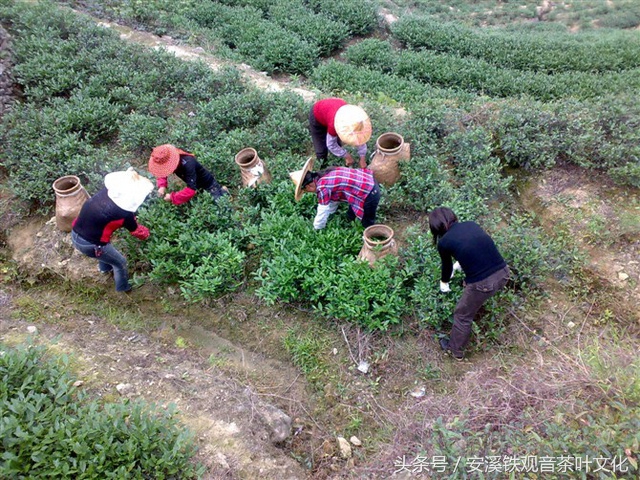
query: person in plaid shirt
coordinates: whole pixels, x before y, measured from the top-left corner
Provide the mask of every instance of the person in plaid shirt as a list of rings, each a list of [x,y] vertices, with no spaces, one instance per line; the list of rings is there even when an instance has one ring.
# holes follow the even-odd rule
[[[313,159],[309,157],[303,169],[289,174],[296,185],[295,199],[299,201],[304,192],[316,193],[318,200],[318,206],[314,224],[316,230],[324,228],[330,215],[336,212],[340,202],[348,203],[347,219],[351,220],[360,219],[365,228],[371,225],[375,224],[377,208],[380,200],[380,188],[371,171],[367,169],[352,169],[345,167],[331,167],[318,172],[310,171],[313,167]]]

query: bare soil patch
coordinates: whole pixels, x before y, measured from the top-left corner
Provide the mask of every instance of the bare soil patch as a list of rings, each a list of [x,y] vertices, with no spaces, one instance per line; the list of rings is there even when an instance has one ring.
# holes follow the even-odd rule
[[[578,242],[581,250],[587,257],[586,269],[598,294],[608,298],[605,305],[599,305],[601,311],[609,309],[624,323],[640,323],[640,313],[637,308],[640,298],[640,197],[635,189],[617,186],[606,176],[576,167],[567,166],[547,171],[530,181],[520,195],[524,207],[540,216],[541,222],[550,232],[565,228],[571,238]]]

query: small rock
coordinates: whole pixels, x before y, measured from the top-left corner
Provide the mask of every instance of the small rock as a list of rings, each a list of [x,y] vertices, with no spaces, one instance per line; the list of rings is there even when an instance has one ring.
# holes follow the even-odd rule
[[[74,388],[75,387],[79,387],[83,385],[85,381],[79,380],[73,383]]]
[[[28,333],[33,334],[37,334],[38,332],[38,331],[37,327],[33,326],[28,326],[27,329]]]
[[[572,329],[576,326],[574,322],[571,321],[567,323],[567,327],[571,329]]]
[[[629,275],[623,272],[619,272],[618,274],[618,278],[622,281],[626,281],[629,277]]]
[[[355,446],[361,446],[362,444],[361,440],[357,437],[356,436],[352,436],[350,439],[351,444],[352,444]]]
[[[116,386],[116,390],[121,394],[125,394],[127,391],[131,389],[131,385],[129,384],[125,384],[121,383]]]
[[[415,390],[411,392],[410,393],[411,396],[415,398],[420,398],[426,395],[426,388],[424,387],[420,387]]]
[[[290,436],[292,431],[292,419],[286,414],[275,406],[263,403],[254,406],[258,414],[270,431],[271,441],[274,443],[280,443]]]
[[[337,355],[338,353],[338,352],[337,348],[333,348],[333,355]]]
[[[337,440],[340,451],[341,456],[346,459],[350,458],[352,456],[352,452],[351,447],[349,443],[344,437],[337,437]]]
[[[369,363],[365,361],[360,361],[357,368],[359,371],[366,374],[369,370]]]
[[[217,452],[215,457],[215,461],[224,468],[226,469],[230,469],[230,468],[229,464],[225,455],[220,452]]]

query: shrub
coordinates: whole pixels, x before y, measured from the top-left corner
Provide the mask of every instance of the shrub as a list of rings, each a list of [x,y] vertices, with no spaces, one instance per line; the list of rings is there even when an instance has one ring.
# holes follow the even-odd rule
[[[303,301],[328,318],[337,318],[356,323],[373,330],[387,330],[389,326],[399,322],[404,308],[404,296],[402,290],[403,275],[398,267],[397,259],[389,259],[373,269],[365,262],[355,260],[362,245],[362,229],[354,224],[350,229],[339,213],[334,214],[325,229],[314,232],[311,215],[314,211],[315,200],[310,196],[305,196],[301,202],[294,203],[289,180],[271,194],[269,208],[264,211],[255,241],[261,253],[260,265],[255,274],[260,285],[256,292],[266,303]]]
[[[192,436],[178,425],[174,406],[164,409],[138,402],[101,404],[89,398],[74,386],[75,379],[68,373],[69,365],[67,357],[50,357],[43,348],[8,348],[3,345],[0,360],[0,410],[2,417],[0,424],[0,435],[3,439],[3,451],[0,461],[0,475],[4,478],[42,477],[105,478],[111,476],[145,478],[195,478],[201,473],[200,468],[189,461],[196,451]]]
[[[309,0],[308,4],[315,12],[324,14],[332,18],[337,21],[345,23],[348,27],[351,35],[364,35],[371,32],[377,25],[378,21],[377,16],[377,8],[375,4],[368,0]]]
[[[276,23],[287,30],[295,33],[313,45],[317,46],[319,55],[326,56],[341,46],[342,42],[347,38],[349,34],[347,25],[340,21],[333,20],[323,15],[314,13],[306,7],[298,0],[279,0],[268,8],[268,17]]]
[[[305,74],[311,70],[318,55],[318,47],[306,41],[296,34],[276,25],[262,18],[262,12],[252,7],[231,7],[211,2],[202,2],[197,8],[189,12],[190,19],[209,29],[229,47],[238,51],[255,68],[271,73],[280,71],[284,72]]]
[[[343,55],[348,62],[359,67],[367,67],[385,73],[389,73],[394,70],[397,60],[398,52],[396,52],[388,41],[377,39],[366,39],[350,46],[344,51]]]
[[[55,199],[51,185],[56,178],[71,174],[78,175],[86,186],[91,190],[96,190],[102,183],[102,175],[117,165],[122,165],[123,161],[104,147],[95,147],[77,131],[71,128],[72,118],[66,126],[60,122],[60,113],[56,107],[40,108],[28,104],[15,106],[3,120],[2,131],[4,156],[1,165],[11,172],[9,184],[18,198],[29,200],[34,206],[45,207]],[[91,124],[92,127],[99,129],[100,124]],[[72,115],[72,111],[66,110]]]
[[[640,67],[640,43],[637,37],[629,32],[607,32],[599,31],[597,35],[590,33],[539,33],[534,30],[530,32],[507,32],[495,29],[473,29],[458,23],[439,21],[433,18],[413,15],[405,15],[391,25],[393,35],[411,49],[425,49],[481,59],[499,67],[546,73],[556,73],[566,71],[597,72],[619,71]]]
[[[244,266],[246,254],[239,248],[247,242],[244,230],[237,215],[231,208],[227,197],[214,201],[212,196],[205,192],[201,192],[188,203],[182,206],[176,206],[158,199],[139,211],[138,220],[150,229],[151,235],[147,241],[139,242],[126,235],[123,240],[128,247],[128,259],[131,264],[137,263],[136,268],[146,270],[148,278],[161,284],[178,284],[183,295],[188,300],[194,302],[216,297],[223,293],[236,290],[242,284],[244,277]]]
[[[395,75],[385,73],[366,67],[360,67],[331,60],[316,67],[308,78],[315,87],[327,93],[340,94],[348,93],[357,94],[365,94],[373,96],[382,95],[395,101],[406,104],[425,102],[428,98],[445,98],[460,97],[460,94],[449,89],[437,88],[409,78],[401,78]]]
[[[521,71],[493,66],[482,60],[461,57],[455,54],[443,54],[426,51],[414,52],[403,49],[394,72],[397,76],[418,80],[425,83],[458,88],[497,97],[519,96],[525,94],[545,101],[566,97],[585,99],[599,97],[603,91],[614,93],[628,93],[640,86],[640,80],[636,70],[598,74],[592,74],[583,72],[561,73],[550,75],[543,73]]]

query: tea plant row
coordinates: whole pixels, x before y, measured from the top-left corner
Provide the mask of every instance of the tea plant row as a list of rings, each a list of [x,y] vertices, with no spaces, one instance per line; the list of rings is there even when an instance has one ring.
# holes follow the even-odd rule
[[[415,15],[405,15],[391,26],[393,37],[405,47],[414,50],[429,50],[482,60],[496,67],[544,73],[575,72],[602,72],[629,70],[640,67],[640,39],[635,32],[615,31],[605,31],[580,33],[558,32],[541,35],[534,30],[523,32],[506,31],[502,29],[474,29],[459,23],[438,21],[432,17],[426,17]]]
[[[202,468],[190,461],[196,452],[196,445],[192,435],[179,426],[174,406],[163,408],[138,402],[103,403],[89,399],[88,395],[74,385],[76,380],[70,372],[69,358],[65,356],[53,356],[41,347],[26,346],[15,348],[0,343],[0,410],[2,417],[0,424],[0,437],[4,440],[0,462],[0,478],[39,478],[46,477],[86,479],[97,478],[196,478],[203,473]]]
[[[605,92],[612,94],[623,93],[630,94],[640,88],[640,76],[637,68],[619,72],[592,73],[580,71],[549,74],[542,72],[515,69],[492,64],[483,59],[461,56],[457,53],[443,53],[426,50],[415,51],[404,49],[394,49],[388,41],[369,39],[347,48],[344,55],[347,60],[358,66],[368,67],[374,70],[379,69],[402,78],[414,80],[430,85],[445,87],[496,97],[506,97],[526,95],[545,101],[569,97],[580,99],[588,99],[600,96]]]
[[[304,2],[300,0],[254,1],[206,1],[184,0],[177,2],[166,0],[155,0],[147,2],[132,2],[120,0],[112,0],[108,2],[71,2],[72,5],[97,10],[103,16],[128,24],[150,29],[159,34],[168,34],[189,39],[197,37],[205,44],[213,45],[218,55],[225,51],[230,55],[268,73],[281,72],[307,75],[317,63],[320,57],[329,55],[353,36],[369,33],[377,26],[377,16],[374,4],[368,1],[354,0]]]

